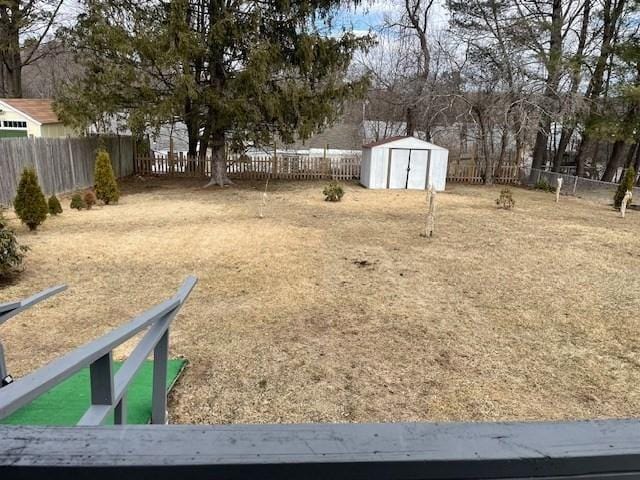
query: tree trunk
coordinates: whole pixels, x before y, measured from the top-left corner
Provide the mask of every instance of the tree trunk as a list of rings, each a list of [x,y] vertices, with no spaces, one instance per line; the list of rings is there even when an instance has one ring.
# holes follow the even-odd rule
[[[625,168],[627,169],[632,166],[637,155],[639,148],[639,144],[637,141],[631,145],[628,151],[627,157],[625,161]]]
[[[550,37],[548,57],[546,61],[547,75],[544,97],[546,101],[543,105],[545,111],[542,113],[534,147],[532,168],[536,169],[540,169],[547,158],[548,138],[551,122],[551,118],[548,111],[552,109],[552,104],[557,104],[558,94],[558,88],[560,80],[560,72],[562,60],[562,49],[563,4],[562,0],[552,0],[552,10],[550,26]]]
[[[624,156],[624,151],[627,144],[626,143],[625,139],[620,139],[615,142],[603,176],[603,181],[612,181],[618,168],[625,165]],[[632,124],[638,113],[639,107],[632,103],[627,109],[623,121],[626,126]],[[635,85],[640,85],[640,63],[638,66],[638,76],[636,79]],[[632,157],[634,153],[630,153],[630,157]],[[631,150],[633,150],[633,146],[631,146]]]
[[[639,144],[637,150],[636,148],[634,163],[634,170],[635,170],[637,174],[640,170],[640,146]],[[640,184],[640,177],[638,177],[637,184]]]
[[[582,139],[578,147],[578,150],[576,154],[576,176],[582,177],[585,175],[586,157],[587,154],[586,149],[591,147],[586,141],[585,143],[584,137],[587,135],[586,131],[582,133]]]
[[[414,107],[410,106],[406,108],[406,135],[409,136],[413,136],[415,132],[415,112]]]
[[[188,158],[195,158],[197,154],[199,138],[199,125],[196,112],[190,99],[185,101],[185,118],[184,118],[187,129],[188,139]]]
[[[581,72],[584,62],[583,57],[587,39],[591,10],[591,4],[592,0],[585,0],[583,7],[582,19],[580,32],[578,38],[578,44],[572,65],[571,79],[570,98],[572,102],[578,91],[579,86],[581,82]],[[575,120],[571,119],[570,126],[566,126],[564,119],[559,144],[554,159],[554,171],[559,172],[564,154],[575,129]]]
[[[21,78],[22,66],[20,62],[13,61],[11,69],[7,69],[7,76],[6,81],[7,89],[7,98],[22,98],[23,95]]]
[[[20,8],[22,2],[15,1],[7,2],[0,1],[0,59],[3,63],[4,91],[5,96],[11,98],[22,98],[22,84],[21,80],[22,66],[22,62],[20,44],[20,29],[25,20],[22,12]]]
[[[546,162],[547,158],[547,154],[548,132],[544,130],[549,124],[548,119],[546,125],[541,124],[539,129],[536,135],[536,139],[534,147],[532,166],[532,169],[542,169]]]
[[[209,182],[206,186],[217,185],[221,187],[232,184],[234,183],[228,178],[226,171],[225,144],[225,137],[224,132],[216,131],[211,136],[211,147],[212,151],[211,160],[211,178]]]
[[[558,144],[558,148],[555,154],[553,162],[553,172],[560,172],[561,167],[565,152],[574,131],[574,127],[567,127],[563,126],[561,133],[560,139]]]
[[[616,174],[618,169],[623,163],[623,155],[625,147],[625,143],[624,140],[617,140],[613,146],[612,152],[601,179],[602,181],[611,182],[614,180]]]
[[[480,139],[483,157],[484,157],[484,183],[487,185],[494,185],[494,177],[493,164],[490,150],[487,143],[487,128],[485,122],[484,113],[482,109],[477,107],[473,107],[477,117],[480,130]]]
[[[4,64],[4,77],[6,96],[9,98],[22,98],[23,93],[21,77],[22,71],[22,62],[20,54],[19,38],[17,29],[9,29],[8,35],[4,40],[0,40],[2,42],[3,50],[0,54],[3,58]]]
[[[501,140],[500,151],[498,161],[496,166],[494,170],[494,177],[496,176],[500,177],[501,170],[505,160],[508,141],[508,126],[504,125],[501,136]]]
[[[2,54],[0,52],[0,96],[1,98],[5,98],[7,97],[5,85],[5,70],[3,58]]]

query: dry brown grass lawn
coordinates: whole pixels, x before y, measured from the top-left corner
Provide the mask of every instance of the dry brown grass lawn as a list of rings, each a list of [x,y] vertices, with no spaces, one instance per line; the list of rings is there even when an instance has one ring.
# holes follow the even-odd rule
[[[0,326],[11,372],[19,376],[125,322],[135,314],[170,295],[187,274],[196,274],[200,281],[172,330],[171,354],[188,358],[190,365],[175,390],[170,403],[171,421],[177,423],[550,419],[635,416],[640,415],[640,212],[631,211],[623,221],[610,208],[566,197],[556,206],[552,195],[515,188],[516,210],[496,210],[497,188],[454,186],[439,196],[435,239],[420,238],[425,212],[424,191],[371,191],[349,184],[343,202],[332,205],[321,200],[322,183],[272,183],[265,219],[257,219],[263,184],[242,183],[230,189],[201,189],[203,181],[151,181],[126,183],[120,205],[79,212],[66,209],[61,217],[48,220],[36,235],[15,223],[22,241],[31,247],[25,272],[14,284],[2,286],[0,299],[14,299],[63,281],[70,285],[69,291]],[[123,357],[131,347],[129,343],[116,353]]]

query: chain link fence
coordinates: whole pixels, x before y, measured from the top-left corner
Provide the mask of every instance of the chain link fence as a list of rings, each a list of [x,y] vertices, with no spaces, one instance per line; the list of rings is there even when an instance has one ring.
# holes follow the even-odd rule
[[[609,204],[613,202],[613,198],[618,187],[618,183],[606,182],[565,174],[542,170],[529,168],[523,168],[520,172],[520,181],[522,185],[532,186],[545,183],[549,185],[555,189],[558,177],[563,179],[561,194],[567,195],[571,195],[600,203]],[[640,198],[640,188],[634,187],[633,192],[634,198]]]

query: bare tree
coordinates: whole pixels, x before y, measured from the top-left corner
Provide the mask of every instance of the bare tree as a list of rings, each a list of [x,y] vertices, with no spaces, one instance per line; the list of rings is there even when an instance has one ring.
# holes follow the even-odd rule
[[[589,124],[598,114],[599,104],[599,97],[603,94],[605,87],[605,76],[611,61],[620,25],[623,20],[623,14],[627,0],[604,0],[601,14],[602,18],[600,41],[600,48],[587,89],[584,96],[589,106],[589,112],[585,123]],[[585,128],[582,134],[582,138],[576,158],[576,172],[579,176],[583,175],[587,156],[594,146],[589,129]]]

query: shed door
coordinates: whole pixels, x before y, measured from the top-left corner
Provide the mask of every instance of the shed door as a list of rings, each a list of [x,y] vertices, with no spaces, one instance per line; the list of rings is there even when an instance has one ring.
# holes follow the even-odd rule
[[[429,150],[390,149],[390,161],[388,183],[388,188],[395,189],[424,189],[429,171]]]
[[[409,165],[409,160],[410,150],[404,149],[390,149],[390,160],[388,180],[388,188],[395,189],[403,189],[407,188],[407,180]]]
[[[425,189],[429,166],[429,150],[411,150],[410,154],[409,171],[407,185],[407,189]]]

